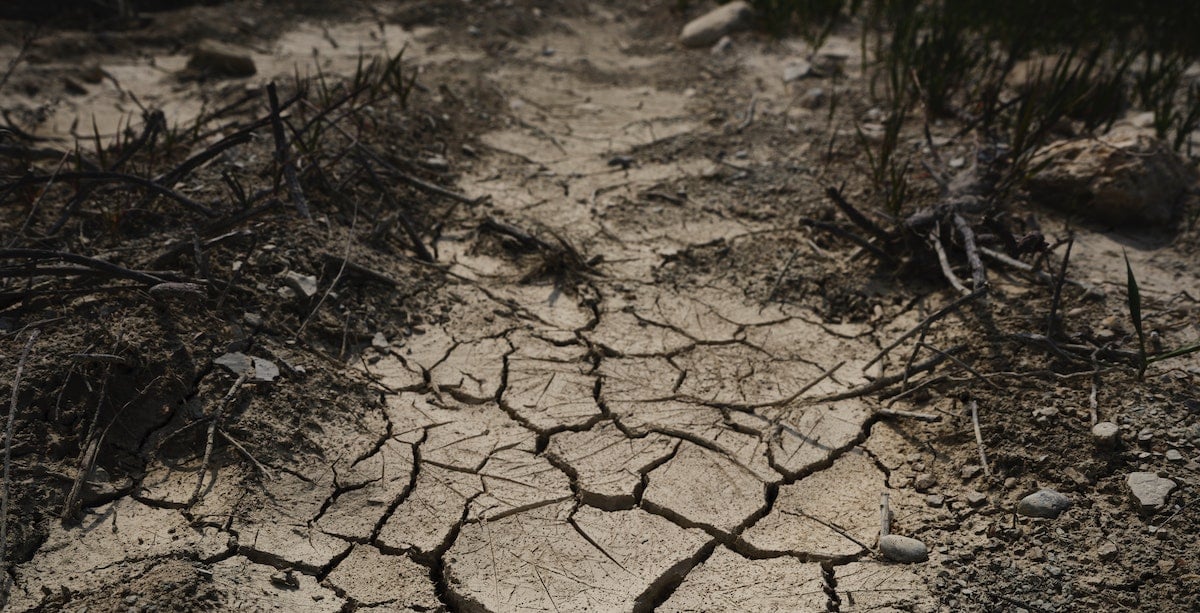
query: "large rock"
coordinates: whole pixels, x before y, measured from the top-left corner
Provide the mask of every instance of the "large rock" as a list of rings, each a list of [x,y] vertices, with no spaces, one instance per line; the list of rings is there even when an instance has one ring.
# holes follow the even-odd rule
[[[1055,142],[1033,156],[1031,167],[1044,167],[1028,183],[1030,194],[1044,204],[1108,224],[1166,224],[1177,218],[1181,210],[1181,196],[1196,180],[1196,170],[1188,165],[1165,144],[1144,130],[1122,127],[1100,138],[1087,137]]]
[[[210,40],[202,40],[195,48],[187,66],[191,70],[210,76],[235,78],[253,76],[257,71],[256,66],[248,51],[231,45]]]
[[[679,39],[682,45],[688,47],[705,47],[714,44],[723,36],[746,24],[752,14],[752,10],[746,2],[738,0],[721,6],[686,24],[681,33]]]
[[[1144,515],[1150,515],[1162,509],[1166,504],[1167,499],[1173,490],[1178,486],[1174,480],[1160,477],[1156,474],[1151,472],[1133,472],[1128,475],[1126,481],[1131,497],[1137,506],[1140,513]]]

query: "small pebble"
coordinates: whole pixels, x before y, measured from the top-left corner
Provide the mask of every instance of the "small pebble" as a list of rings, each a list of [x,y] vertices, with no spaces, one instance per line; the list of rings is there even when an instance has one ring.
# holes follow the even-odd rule
[[[966,493],[965,497],[968,504],[973,507],[977,507],[981,506],[986,502],[987,498],[986,494],[983,493],[976,490],[971,490]]]
[[[914,488],[923,492],[937,485],[937,481],[935,477],[928,473],[923,473],[916,476],[913,483]]]
[[[1116,447],[1120,441],[1120,428],[1114,423],[1105,421],[1095,424],[1092,428],[1091,432],[1093,440],[1097,447],[1108,449]]]
[[[944,505],[945,501],[945,496],[938,494],[932,494],[925,497],[927,505],[934,508],[940,508]]]
[[[1097,548],[1097,556],[1102,561],[1112,561],[1118,556],[1119,550],[1115,543],[1109,542],[1105,542]]]
[[[960,474],[963,480],[969,480],[979,475],[982,471],[982,466],[970,464],[962,467]]]
[[[890,534],[882,536],[879,540],[879,551],[886,559],[897,562],[906,563],[923,562],[928,560],[928,549],[922,541],[908,537],[897,535]]]
[[[1052,519],[1057,518],[1060,513],[1071,507],[1071,500],[1066,496],[1056,491],[1048,489],[1043,489],[1022,499],[1017,506],[1016,512],[1022,516]]]
[[[1149,428],[1145,428],[1138,432],[1137,437],[1138,443],[1144,446],[1148,446],[1153,440],[1154,436],[1154,432]]]
[[[1182,454],[1179,450],[1175,449],[1168,449],[1165,453],[1165,457],[1168,461],[1175,462],[1181,462],[1185,459]]]

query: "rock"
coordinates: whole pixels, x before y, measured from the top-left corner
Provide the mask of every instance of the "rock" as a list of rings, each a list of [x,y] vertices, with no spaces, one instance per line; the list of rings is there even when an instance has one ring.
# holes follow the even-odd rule
[[[719,7],[685,25],[680,34],[679,41],[683,46],[692,48],[709,46],[715,43],[723,36],[746,24],[752,14],[752,10],[746,2],[739,0]]]
[[[316,276],[303,275],[293,271],[289,271],[284,276],[284,282],[300,296],[307,298],[311,298],[316,295],[318,288]]]
[[[1116,544],[1111,542],[1105,542],[1097,548],[1097,557],[1102,561],[1108,562],[1114,560],[1120,552]]]
[[[800,104],[807,109],[816,109],[825,105],[828,99],[826,91],[823,88],[815,87],[807,90],[800,100]]]
[[[203,40],[196,47],[187,65],[187,69],[212,76],[237,78],[242,77],[248,77],[254,75],[257,71],[254,61],[246,50],[227,44],[209,40]]]
[[[964,480],[969,480],[979,475],[982,471],[982,467],[979,465],[970,464],[962,467],[960,473],[961,478]]]
[[[720,55],[730,50],[733,46],[732,38],[728,36],[723,36],[710,48],[710,53],[714,55]]]
[[[940,508],[944,505],[945,501],[945,496],[938,494],[933,494],[926,496],[926,504],[931,507],[936,508]]]
[[[1165,453],[1165,457],[1168,461],[1173,462],[1180,462],[1184,461],[1184,457],[1180,451],[1172,448],[1173,449],[1168,449]]]
[[[1141,513],[1147,515],[1155,513],[1163,508],[1169,495],[1176,488],[1177,483],[1171,479],[1163,478],[1152,472],[1134,472],[1127,475],[1126,482],[1133,500],[1138,506]]]
[[[1056,491],[1048,489],[1043,489],[1022,499],[1017,506],[1016,512],[1021,515],[1031,517],[1053,519],[1058,517],[1060,513],[1071,507],[1071,500],[1066,496]]]
[[[1092,427],[1091,432],[1095,446],[1105,449],[1111,449],[1117,447],[1120,442],[1120,430],[1118,425],[1112,422],[1104,421],[1096,424]]]
[[[971,490],[966,493],[965,498],[968,504],[973,507],[977,507],[981,506],[986,502],[987,498],[985,494],[976,490]]]
[[[1140,224],[1163,225],[1175,220],[1181,211],[1180,200],[1186,189],[1196,182],[1196,173],[1167,145],[1144,131],[1122,126],[1102,138],[1086,137],[1061,141],[1046,146],[1032,158],[1031,167],[1044,167],[1028,183],[1030,195],[1045,204],[1107,224]]]
[[[259,383],[273,382],[280,374],[278,367],[271,361],[261,358],[248,356],[239,352],[231,352],[222,355],[214,360],[215,364],[225,367],[234,374],[239,376],[244,373],[249,373],[248,381]]]
[[[381,332],[377,332],[372,336],[371,346],[377,349],[384,350],[389,349],[390,345],[389,342],[385,335]]]
[[[1149,428],[1144,428],[1137,433],[1137,440],[1139,444],[1145,447],[1149,447],[1154,438],[1154,432]]]
[[[928,549],[922,541],[913,538],[892,534],[881,536],[879,542],[879,552],[887,559],[895,562],[908,563],[923,562],[928,559]]]
[[[923,473],[916,476],[913,483],[913,487],[917,490],[923,492],[937,486],[937,479],[931,474]]]
[[[811,63],[801,59],[796,59],[785,64],[783,72],[783,80],[785,83],[800,79],[809,75],[811,71]]]

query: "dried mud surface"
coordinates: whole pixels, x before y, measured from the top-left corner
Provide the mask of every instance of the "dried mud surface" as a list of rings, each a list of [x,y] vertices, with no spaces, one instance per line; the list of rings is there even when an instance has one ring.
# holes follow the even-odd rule
[[[948,380],[893,403],[872,395],[838,396],[904,368],[911,345],[870,366],[878,350],[954,298],[929,279],[898,278],[853,255],[853,245],[801,226],[803,216],[833,217],[822,190],[847,180],[852,197],[866,199],[851,120],[868,115],[856,40],[833,37],[850,55],[845,78],[782,82],[783,69],[806,45],[746,33],[726,52],[684,51],[673,44],[685,15],[629,3],[511,2],[494,15],[448,2],[377,3],[364,13],[299,15],[273,31],[251,32],[260,79],[283,75],[316,55],[329,75],[351,73],[358,50],[410,48],[407,61],[422,68],[417,104],[447,123],[424,136],[450,160],[460,190],[478,203],[439,208],[434,267],[389,252],[354,259],[404,283],[346,291],[337,313],[312,324],[347,353],[334,361],[294,338],[276,297],[284,268],[311,272],[322,255],[340,259],[347,231],[281,214],[264,225],[309,243],[309,251],[268,251],[236,303],[175,332],[207,343],[161,368],[180,372],[179,407],[144,408],[92,477],[80,525],[61,527],[50,511],[23,509],[25,556],[11,569],[11,610],[544,611],[742,611],[1183,610],[1198,605],[1195,487],[1200,428],[1194,359],[1156,367],[1142,383],[1121,369],[1106,370],[1097,394],[1100,416],[1123,425],[1127,447],[1096,450],[1088,433],[1092,370],[996,337],[1043,327],[1051,292],[1020,277],[996,275],[987,308],[958,312],[921,337],[986,377],[947,363]],[[1120,249],[1126,246],[1166,342],[1196,339],[1199,286],[1191,235],[1129,235],[1084,228],[1079,231],[1070,273],[1107,293],[1099,300],[1068,291],[1063,308],[1070,324],[1128,340]],[[264,466],[222,441],[206,466],[201,426],[187,431],[185,406],[218,402],[233,380],[210,360],[233,347],[283,363],[288,375],[245,394],[228,429]],[[79,113],[92,108],[102,133],[129,109],[106,84],[84,97],[49,94],[64,70],[48,58],[5,103],[22,108],[50,99],[40,129],[61,135]],[[125,86],[183,123],[239,85],[170,83],[137,58],[114,51],[98,60]],[[13,451],[22,483],[56,482],[30,505],[58,502],[75,455],[22,448]],[[889,493],[893,532],[923,539],[932,553],[925,564],[895,565],[877,555],[881,493]],[[1180,484],[1158,515],[1139,516],[1127,497],[1123,476],[1133,470],[1159,471]],[[588,261],[580,268],[480,226],[488,217],[571,246]],[[1016,517],[1015,501],[1042,486],[1066,492],[1074,506],[1056,521]],[[835,120],[798,102],[813,86],[841,90],[847,99]],[[245,4],[183,9],[186,22],[253,17]],[[993,476],[983,475],[964,397],[977,399]],[[174,339],[133,337],[150,370],[173,351]],[[15,365],[17,330],[47,313],[6,318],[5,361]],[[165,75],[186,63],[184,51],[160,47],[153,64]],[[37,54],[62,53],[89,33],[64,31]],[[880,415],[884,407],[937,416],[936,423]],[[1047,233],[1064,233],[1065,221],[1045,214]],[[62,345],[107,342],[48,334]],[[41,356],[34,375],[64,368]],[[144,311],[148,322],[180,311]]]

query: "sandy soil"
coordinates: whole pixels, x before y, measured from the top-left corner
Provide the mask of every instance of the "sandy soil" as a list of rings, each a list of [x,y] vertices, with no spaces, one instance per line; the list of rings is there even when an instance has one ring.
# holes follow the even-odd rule
[[[115,33],[68,28],[39,33],[0,95],[0,107],[38,137],[119,137],[139,105],[163,109],[170,125],[185,126],[275,77],[352,77],[360,55],[404,53],[405,66],[420,68],[412,103],[398,116],[379,109],[376,146],[449,167],[428,176],[465,199],[405,191],[437,262],[420,264],[400,239],[372,248],[369,211],[315,196],[311,221],[284,207],[244,224],[256,242],[204,244],[214,281],[198,303],[161,303],[128,295],[10,302],[3,320],[6,392],[28,330],[42,329],[22,390],[10,531],[11,610],[749,611],[1184,610],[1200,605],[1196,495],[1200,427],[1196,360],[1157,363],[1140,382],[1131,368],[1080,364],[1010,337],[1044,331],[1052,291],[1015,272],[994,268],[991,295],[930,327],[917,361],[955,348],[955,357],[899,386],[847,394],[905,369],[913,340],[876,363],[880,349],[956,298],[935,274],[896,273],[856,253],[854,244],[802,225],[803,218],[836,219],[824,188],[845,183],[848,199],[871,203],[853,126],[876,116],[861,73],[860,45],[849,33],[835,34],[824,49],[848,56],[843,77],[782,80],[787,66],[812,52],[803,42],[740,32],[725,51],[681,49],[674,37],[689,16],[661,3],[530,2],[485,8],[451,2],[370,3],[334,13],[231,5],[179,9]],[[1026,205],[1012,215],[1036,214],[1050,239],[1076,234],[1068,275],[1097,291],[1068,286],[1061,306],[1067,328],[1131,349],[1122,249],[1139,274],[1149,323],[1168,348],[1200,337],[1196,316],[1200,285],[1191,230],[1117,232]],[[59,245],[143,267],[190,221],[112,221],[101,209]],[[192,40],[216,36],[247,45],[259,71],[247,80],[180,79]],[[97,398],[111,430],[88,477],[79,521],[60,522],[61,506],[86,450],[85,430]],[[185,187],[198,197],[221,185],[220,170],[271,163],[269,128],[245,152],[218,158]],[[923,540],[929,561],[897,565],[878,554],[881,496],[888,494],[892,532]],[[1178,483],[1165,505],[1139,514],[1125,481],[1135,471],[1156,472]],[[232,350],[270,361],[284,373],[269,383],[247,384],[213,360]],[[1017,500],[1043,487],[1066,493],[1073,506],[1055,520],[1017,516]],[[1094,418],[1120,423],[1124,445],[1099,449],[1089,432]],[[291,272],[316,277],[317,297],[297,308]],[[976,401],[988,467],[982,468],[967,401]],[[72,354],[125,355],[116,372]],[[806,105],[816,88],[840,96],[838,108]],[[973,142],[945,142],[942,159],[971,155]],[[188,255],[156,265],[201,277]],[[104,75],[96,84],[79,79],[92,64]],[[915,131],[905,147],[920,154],[925,140]],[[926,176],[913,207],[934,193]],[[958,127],[933,125],[940,140]]]

